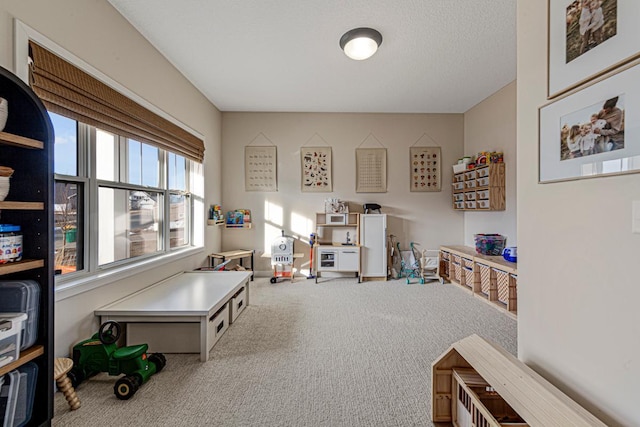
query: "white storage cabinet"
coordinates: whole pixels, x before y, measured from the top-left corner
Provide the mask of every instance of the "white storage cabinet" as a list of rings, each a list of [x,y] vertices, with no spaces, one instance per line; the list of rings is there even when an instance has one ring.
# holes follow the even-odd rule
[[[361,276],[362,280],[387,280],[387,214],[362,214],[360,220],[361,269]]]

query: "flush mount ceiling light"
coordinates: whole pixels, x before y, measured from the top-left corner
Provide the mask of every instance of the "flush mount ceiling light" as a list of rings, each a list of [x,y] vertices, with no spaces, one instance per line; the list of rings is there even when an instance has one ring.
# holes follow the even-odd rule
[[[382,37],[381,33],[374,29],[370,28],[356,28],[345,33],[340,40],[340,46],[348,57],[355,60],[363,60],[369,58],[375,53],[382,42]]]

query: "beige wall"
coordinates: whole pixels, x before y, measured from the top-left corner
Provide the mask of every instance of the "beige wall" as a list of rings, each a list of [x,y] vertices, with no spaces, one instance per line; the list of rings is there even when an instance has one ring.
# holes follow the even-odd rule
[[[411,240],[421,243],[424,248],[437,248],[442,244],[462,244],[462,213],[453,211],[451,204],[451,165],[463,153],[463,116],[459,114],[349,114],[301,113],[225,113],[223,115],[223,211],[241,208],[251,209],[254,219],[254,228],[250,230],[225,230],[223,236],[223,249],[256,248],[260,256],[272,239],[264,237],[270,223],[275,228],[283,228],[288,235],[298,230],[291,216],[299,216],[315,222],[315,212],[324,212],[324,198],[337,198],[361,205],[366,202],[376,202],[383,206],[382,212],[388,214],[388,232],[398,236],[404,248]],[[388,191],[384,193],[355,193],[355,150],[371,133],[387,150]],[[425,133],[443,148],[442,192],[424,193],[409,192],[409,147],[420,139],[419,145],[434,145]],[[244,147],[255,140],[254,145],[277,144],[279,188],[277,192],[244,192]],[[332,146],[334,192],[330,193],[301,193],[300,149],[302,145]],[[265,202],[282,207],[284,220],[282,226],[268,221],[265,227]],[[257,270],[270,271],[269,258],[261,258]],[[295,250],[306,253],[304,262],[308,261],[309,245],[298,243]],[[370,138],[362,147],[381,147],[374,139]],[[298,232],[304,242],[308,240],[307,229]]]
[[[640,175],[636,174],[538,185],[538,107],[545,103],[547,63],[545,28],[547,24],[547,0],[518,0],[517,124],[518,144],[518,200],[519,278],[518,289],[519,357],[610,425],[640,426],[640,406],[638,402],[638,380],[640,376],[640,311],[638,307],[640,292],[636,270],[640,248],[640,235],[631,233],[631,201],[640,200]]]
[[[465,155],[474,155],[482,151],[502,151],[504,155],[506,171],[506,207],[505,211],[483,212],[465,211],[464,220],[464,239],[466,245],[474,246],[474,234],[481,233],[497,233],[506,236],[508,246],[517,246],[516,206],[516,82],[514,81],[467,111],[464,115],[464,134],[465,138],[464,149]]]
[[[30,0],[4,0],[0,9],[0,65],[13,71],[14,40],[13,35],[14,18],[16,18],[157,107],[163,110],[204,136],[206,147],[205,169],[206,189],[205,204],[213,203],[221,194],[220,153],[221,113],[210,103],[172,66],[105,0],[62,0],[53,2]],[[58,302],[55,308],[56,355],[68,355],[70,345],[91,335],[97,329],[98,323],[93,314],[93,310],[172,274],[201,265],[205,262],[207,251],[196,255],[129,278]],[[208,226],[205,238],[208,251],[219,249],[221,230]]]

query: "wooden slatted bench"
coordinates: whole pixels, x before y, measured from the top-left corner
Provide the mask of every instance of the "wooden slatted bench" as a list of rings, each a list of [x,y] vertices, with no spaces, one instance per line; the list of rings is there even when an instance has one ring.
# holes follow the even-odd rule
[[[452,422],[458,427],[479,426],[499,427],[504,425],[540,427],[595,426],[607,426],[521,361],[500,347],[474,334],[455,343],[432,364],[432,421],[437,422]],[[482,394],[492,394],[492,398],[499,396],[515,413],[524,422],[500,422],[486,406],[500,407],[501,411],[509,408],[491,403],[483,404],[483,398],[473,391],[474,387],[482,387]],[[486,383],[488,390],[482,385]]]

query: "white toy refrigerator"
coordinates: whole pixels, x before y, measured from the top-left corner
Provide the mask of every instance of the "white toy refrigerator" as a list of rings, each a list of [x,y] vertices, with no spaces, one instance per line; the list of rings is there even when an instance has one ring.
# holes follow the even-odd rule
[[[364,280],[368,279],[373,280],[387,280],[387,214],[362,214],[360,217],[360,238],[359,242],[361,246],[361,278]]]

